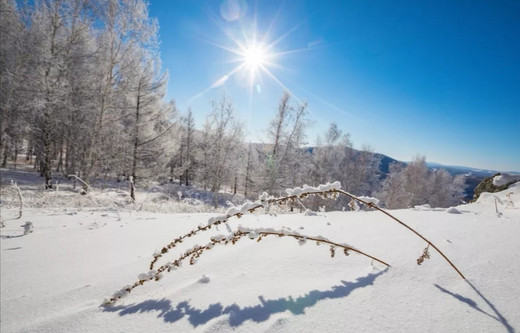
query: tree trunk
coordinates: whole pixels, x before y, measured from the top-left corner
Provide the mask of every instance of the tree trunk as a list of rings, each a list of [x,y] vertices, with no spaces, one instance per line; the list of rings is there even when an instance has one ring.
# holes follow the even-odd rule
[[[180,165],[182,169],[183,166],[183,150],[184,146],[185,145],[181,144],[180,159]],[[182,175],[179,175],[179,186],[183,185],[182,184]]]
[[[57,165],[56,172],[60,172],[60,169],[63,173],[63,144],[61,141],[59,144],[59,151],[58,161]]]
[[[28,147],[26,155],[26,163],[32,163],[33,147],[33,141],[31,138],[28,142]]]
[[[19,151],[18,147],[18,143],[19,142],[15,141],[14,150],[14,169],[16,169],[17,165],[17,160]]]
[[[6,153],[7,149],[6,140],[4,136],[4,130],[5,132],[4,126],[6,126],[8,120],[7,117],[8,117],[7,110],[3,109],[1,110],[0,111],[0,154],[3,158],[1,165],[1,167],[6,167],[7,160],[6,157]]]
[[[51,137],[50,128],[50,114],[46,109],[44,115],[44,120],[42,129],[43,151],[43,159],[42,172],[45,179],[45,189],[52,189],[52,173],[51,169],[52,161]]]
[[[248,185],[250,176],[251,158],[251,153],[252,153],[251,149],[251,144],[249,144],[248,157],[247,155],[246,169],[245,182],[244,197],[247,198],[248,190]]]
[[[6,143],[4,143],[4,147],[2,159],[1,167],[6,167],[7,165],[8,153],[9,151]]]
[[[135,121],[134,136],[133,157],[131,174],[132,178],[131,183],[131,197],[134,202],[136,201],[135,194],[135,183],[136,179],[137,161],[137,156],[139,144],[139,129],[140,107],[140,81],[138,85],[136,106]]]

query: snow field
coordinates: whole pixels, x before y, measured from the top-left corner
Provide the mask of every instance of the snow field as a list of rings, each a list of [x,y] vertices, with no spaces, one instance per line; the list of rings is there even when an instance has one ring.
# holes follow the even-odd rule
[[[495,194],[505,202],[507,193],[514,192],[515,208],[499,205],[500,216],[496,215],[494,196],[484,196],[478,203],[456,207],[462,214],[450,214],[443,210],[410,209],[391,212],[427,237],[442,250],[466,276],[471,284],[466,282],[431,248],[431,257],[420,266],[415,263],[426,244],[406,229],[377,212],[320,212],[315,217],[301,214],[271,215],[246,215],[239,219],[233,218],[227,223],[233,231],[236,227],[285,229],[312,236],[322,236],[336,242],[349,244],[391,264],[390,269],[352,252],[347,258],[339,249],[331,259],[328,245],[308,241],[301,247],[294,238],[268,236],[258,243],[244,236],[236,245],[218,245],[203,254],[193,267],[187,261],[178,269],[167,274],[158,282],[152,281],[136,288],[125,298],[110,307],[100,307],[103,300],[126,285],[134,282],[139,274],[147,272],[153,253],[175,238],[208,221],[214,214],[159,214],[140,212],[89,211],[26,209],[21,220],[7,220],[6,227],[1,229],[1,332],[137,332],[142,331],[167,332],[316,332],[375,331],[398,332],[512,332],[520,327],[520,293],[518,260],[520,225],[520,185]],[[229,233],[225,225],[220,225],[186,240],[161,258],[158,265],[172,260],[192,246],[206,244],[213,235]],[[34,223],[34,232],[24,236],[20,225],[28,221]],[[17,209],[2,209],[2,216],[17,216]]]

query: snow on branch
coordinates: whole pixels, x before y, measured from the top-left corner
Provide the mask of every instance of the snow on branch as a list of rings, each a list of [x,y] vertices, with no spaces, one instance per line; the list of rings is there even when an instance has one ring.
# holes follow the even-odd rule
[[[255,229],[239,226],[237,230],[226,235],[217,235],[210,238],[210,242],[202,246],[196,245],[188,249],[175,260],[167,263],[159,267],[155,270],[151,270],[138,276],[138,280],[131,285],[126,286],[120,290],[116,291],[112,296],[104,301],[104,305],[109,305],[126,296],[135,288],[147,282],[160,280],[163,276],[163,272],[170,272],[182,266],[183,261],[189,259],[189,264],[194,265],[198,260],[202,254],[212,249],[217,245],[222,245],[235,244],[244,237],[259,242],[266,237],[275,236],[280,238],[287,237],[296,239],[301,246],[308,241],[315,241],[318,245],[321,243],[330,245],[330,249],[331,257],[334,257],[336,248],[341,248],[346,257],[350,251],[360,254],[385,265],[389,267],[389,264],[356,248],[346,244],[342,244],[331,241],[322,236],[311,237],[295,232],[290,232],[286,229],[278,230],[267,228],[257,228]]]
[[[327,198],[335,199],[338,195],[344,195],[356,202],[379,211],[411,231],[427,243],[427,247],[422,256],[422,260],[418,260],[419,265],[425,258],[429,258],[428,247],[433,247],[456,271],[464,279],[464,275],[457,268],[435,245],[415,230],[388,212],[377,206],[379,201],[375,198],[369,197],[357,197],[341,189],[340,181],[314,187],[308,186],[298,187],[286,190],[288,196],[276,198],[265,192],[260,195],[258,200],[254,202],[247,202],[240,206],[229,208],[225,214],[210,218],[206,224],[202,224],[188,233],[178,237],[158,251],[154,253],[148,272],[140,275],[135,283],[118,291],[110,298],[105,300],[104,305],[112,304],[129,293],[136,287],[148,281],[159,280],[164,272],[168,272],[181,266],[182,262],[189,258],[190,265],[195,264],[202,253],[211,249],[216,245],[234,244],[245,236],[250,239],[256,239],[259,243],[264,237],[274,236],[295,238],[301,246],[309,241],[330,245],[330,255],[334,258],[336,248],[342,248],[345,255],[349,255],[349,251],[357,253],[388,266],[391,266],[383,261],[347,244],[336,243],[322,236],[309,236],[285,229],[279,230],[260,228],[248,228],[240,226],[234,231],[228,226],[229,234],[213,236],[208,244],[202,246],[196,245],[188,249],[175,260],[167,263],[155,269],[155,265],[159,259],[171,249],[182,243],[185,238],[189,238],[220,224],[225,223],[232,217],[239,218],[247,213],[251,213],[260,208],[267,208],[274,204],[283,205],[311,195],[317,195]]]

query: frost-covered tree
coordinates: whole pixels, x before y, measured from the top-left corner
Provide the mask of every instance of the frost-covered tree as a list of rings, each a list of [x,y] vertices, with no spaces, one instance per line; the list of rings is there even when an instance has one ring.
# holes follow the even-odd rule
[[[461,175],[454,177],[448,172],[442,169],[430,171],[426,168],[425,157],[419,156],[406,166],[396,163],[390,165],[390,171],[383,183],[381,189],[377,195],[382,201],[386,208],[394,209],[399,208],[406,208],[417,205],[428,204],[434,207],[448,207],[459,203],[464,194],[465,182],[465,177]]]
[[[96,85],[97,79],[92,73],[96,73],[96,53],[98,49],[94,29],[95,16],[91,6],[78,0],[74,0],[68,4],[73,8],[67,19],[70,32],[69,37],[69,46],[66,51],[65,62],[67,69],[64,73],[67,89],[65,98],[67,103],[61,120],[54,145],[57,156],[56,172],[61,172],[65,175],[74,174],[78,171],[80,166],[85,164],[83,152],[93,125],[91,113],[95,108],[95,102],[97,95]]]
[[[263,190],[258,188],[258,175],[260,166],[258,162],[259,160],[258,149],[255,148],[253,143],[249,142],[244,152],[245,158],[245,165],[243,168],[243,174],[242,172],[244,187],[244,198],[253,197],[256,192]]]
[[[428,203],[433,207],[447,207],[459,204],[464,193],[465,183],[465,177],[461,175],[454,177],[447,171],[443,169],[431,171],[429,178],[429,192]]]
[[[380,186],[380,169],[379,171],[380,160],[379,156],[373,153],[369,147],[364,147],[363,150],[356,150],[352,148],[352,144],[350,140],[350,136],[338,128],[337,124],[332,123],[322,137],[318,137],[316,147],[313,148],[312,157],[312,164],[309,171],[311,183],[318,184],[339,180],[344,188],[351,193],[358,195],[370,195]],[[350,200],[347,198],[341,198],[333,203],[333,208],[340,209],[347,206]],[[313,203],[314,207],[320,203]]]
[[[235,120],[233,112],[233,104],[224,94],[217,101],[212,102],[212,111],[207,117],[201,135],[201,142],[198,156],[199,160],[198,164],[202,170],[198,172],[201,181],[213,192],[215,201],[214,201],[216,208],[218,205],[218,194],[223,184],[230,184],[234,178],[234,174],[232,166],[236,158],[236,154],[243,146],[243,125]]]
[[[270,123],[267,133],[270,141],[265,150],[261,152],[261,157],[263,165],[262,180],[263,187],[271,193],[282,190],[288,187],[294,186],[301,181],[303,171],[306,165],[306,154],[302,149],[306,137],[305,130],[307,123],[307,103],[300,103],[294,106],[290,104],[290,95],[286,91],[280,100],[275,117]]]
[[[407,166],[404,171],[406,179],[406,190],[410,195],[410,205],[413,206],[428,203],[429,191],[428,169],[427,169],[425,156],[416,156]]]
[[[35,150],[41,173],[45,178],[45,188],[51,188],[51,170],[56,150],[63,140],[62,124],[66,123],[68,111],[72,108],[69,80],[73,69],[79,64],[75,62],[78,49],[84,46],[84,31],[89,28],[89,19],[87,13],[87,4],[77,0],[35,1],[32,7],[27,8],[28,29],[26,43],[26,66],[23,74],[26,81],[23,88],[26,99],[26,106],[32,113],[31,131],[33,135]]]
[[[130,73],[126,75],[127,79],[125,90],[127,91],[126,107],[128,114],[125,124],[128,130],[131,148],[131,157],[130,174],[135,182],[147,172],[157,173],[158,167],[164,167],[168,154],[165,153],[166,144],[163,140],[168,139],[168,135],[175,124],[169,122],[172,110],[165,109],[161,103],[165,94],[167,78],[166,73],[161,73],[158,58],[149,58],[149,53],[145,53],[137,58],[137,62],[130,64],[125,64],[129,69]],[[135,200],[134,186],[130,196]]]
[[[181,122],[179,130],[179,148],[169,164],[171,172],[171,179],[173,182],[173,178],[178,177],[180,186],[184,182],[185,186],[189,186],[191,181],[194,177],[195,163],[195,151],[197,147],[195,136],[195,122],[191,108],[188,108],[187,113],[181,117]]]
[[[98,38],[97,69],[97,87],[98,93],[96,101],[96,107],[93,114],[94,124],[85,152],[86,162],[84,178],[88,181],[98,164],[100,156],[109,143],[104,138],[110,135],[114,128],[108,125],[121,118],[124,113],[124,105],[125,87],[131,87],[120,83],[125,81],[124,75],[126,67],[135,65],[136,50],[144,50],[154,48],[157,42],[157,21],[148,16],[147,2],[141,0],[106,0],[99,1],[97,10],[100,14],[97,23],[103,26]]]
[[[23,82],[22,72],[25,64],[26,58],[24,52],[24,40],[26,39],[25,28],[18,11],[14,0],[0,0],[0,43],[1,47],[0,60],[0,166],[5,167],[10,153],[14,153],[15,164],[17,155],[27,124],[20,94]]]
[[[349,156],[351,146],[350,137],[348,134],[343,134],[342,130],[338,128],[337,123],[331,123],[327,131],[323,137],[318,137],[316,147],[314,147],[312,157],[311,175],[313,185],[317,185],[342,179],[345,171],[345,165],[342,164],[346,161],[347,153]]]
[[[121,173],[128,176],[141,171],[140,177],[144,176],[144,170],[157,173],[165,149],[176,145],[162,132],[176,124],[172,120],[173,105],[163,102],[165,79],[157,72],[159,62],[157,50],[157,22],[148,16],[148,3],[144,0],[38,0],[30,1],[0,0],[0,35],[2,46],[0,57],[0,163],[5,164],[10,153],[16,155],[22,144],[27,143],[27,160],[31,162],[33,152],[36,156],[35,164],[45,179],[45,187],[50,188],[53,169],[64,174],[80,173],[85,182],[95,174]]]
[[[404,171],[405,166],[403,164],[393,162],[389,167],[389,172],[383,183],[380,191],[376,195],[383,203],[385,207],[391,209],[404,208],[409,206],[411,201],[411,194],[407,190],[406,177]]]
[[[347,184],[345,188],[352,193],[359,195],[371,195],[374,190],[376,189],[380,182],[380,168],[379,168],[381,160],[379,156],[375,154],[373,150],[370,146],[364,145],[360,151],[353,152],[349,170],[349,175]]]

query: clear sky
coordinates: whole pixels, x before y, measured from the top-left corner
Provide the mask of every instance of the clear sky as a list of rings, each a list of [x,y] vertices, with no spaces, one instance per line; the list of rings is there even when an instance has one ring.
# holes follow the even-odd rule
[[[520,1],[439,0],[431,1],[346,1],[180,0],[150,0],[150,15],[159,20],[162,66],[170,72],[168,96],[175,99],[182,113],[190,106],[200,127],[211,108],[211,102],[224,92],[234,103],[237,116],[245,123],[248,141],[265,141],[265,130],[274,114],[280,97],[286,88],[297,100],[308,102],[311,124],[308,133],[308,143],[313,144],[317,135],[324,132],[331,122],[336,122],[343,131],[350,133],[356,149],[367,143],[376,151],[404,161],[411,160],[415,154],[425,155],[430,162],[507,171],[520,171]]]

